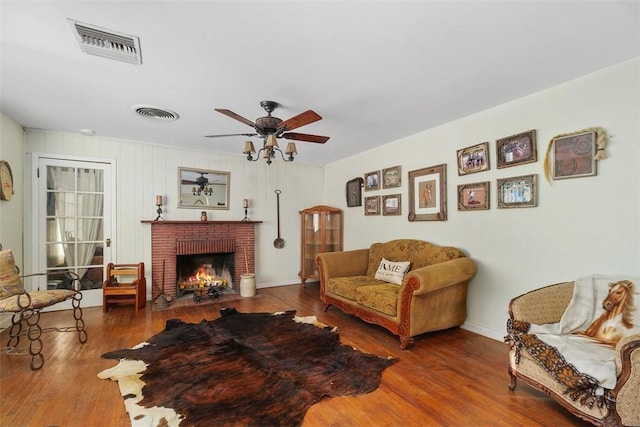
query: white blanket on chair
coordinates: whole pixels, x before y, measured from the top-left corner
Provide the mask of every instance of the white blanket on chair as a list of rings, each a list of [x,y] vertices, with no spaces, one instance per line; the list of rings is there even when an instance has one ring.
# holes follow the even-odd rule
[[[614,347],[580,333],[585,331],[604,313],[603,302],[607,297],[609,292],[609,284],[624,280],[633,282],[635,289],[632,296],[636,302],[640,301],[640,278],[627,277],[593,275],[576,280],[572,298],[561,319],[558,323],[538,325],[532,324],[529,333],[534,334],[541,340],[551,346],[555,347],[562,356],[579,371],[592,377],[598,381],[601,387],[611,389],[615,387],[617,377],[616,372]],[[620,318],[607,321],[609,326],[615,326],[623,336],[640,333],[640,320],[639,309],[631,313],[633,327],[629,328],[620,325]]]

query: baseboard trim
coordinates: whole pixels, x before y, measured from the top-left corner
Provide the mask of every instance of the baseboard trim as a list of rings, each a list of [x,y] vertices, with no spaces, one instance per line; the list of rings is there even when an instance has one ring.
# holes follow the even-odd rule
[[[474,324],[466,322],[461,326],[461,328],[475,333],[495,340],[500,342],[504,342],[504,336],[506,335],[506,331],[497,330]]]

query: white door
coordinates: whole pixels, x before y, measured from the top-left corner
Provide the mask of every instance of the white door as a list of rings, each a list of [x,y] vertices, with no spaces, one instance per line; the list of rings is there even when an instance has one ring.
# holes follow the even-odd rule
[[[47,157],[38,157],[37,202],[34,210],[38,213],[37,217],[38,265],[36,271],[48,273],[37,281],[38,289],[71,288],[71,271],[80,277],[83,296],[82,307],[102,306],[102,286],[106,264],[110,262],[113,256],[111,245],[112,221],[112,164],[108,162],[70,160]],[[67,301],[56,305],[54,309],[71,309],[71,303]]]

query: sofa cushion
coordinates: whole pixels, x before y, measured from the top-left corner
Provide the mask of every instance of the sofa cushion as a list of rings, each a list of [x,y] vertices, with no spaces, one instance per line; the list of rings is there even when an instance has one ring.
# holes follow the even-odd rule
[[[21,283],[21,279],[19,275],[11,249],[7,249],[0,251],[0,300],[9,297],[20,294],[25,293]]]
[[[411,261],[410,271],[430,265],[436,264],[458,258],[465,257],[465,254],[460,250],[453,247],[437,246],[425,241],[412,239],[398,239],[383,243],[374,243],[369,250],[369,261],[366,275],[373,278],[383,257],[392,261]]]
[[[356,302],[363,306],[379,311],[390,316],[397,316],[397,300],[400,288],[401,287],[391,284],[380,284],[360,287],[356,289]]]
[[[410,261],[393,262],[383,258],[381,261],[374,277],[375,279],[398,285],[401,285],[403,280],[406,273],[410,267]]]
[[[356,292],[359,287],[381,284],[385,283],[367,276],[349,276],[347,277],[337,277],[329,279],[326,285],[326,292],[333,294],[355,301],[356,299]]]

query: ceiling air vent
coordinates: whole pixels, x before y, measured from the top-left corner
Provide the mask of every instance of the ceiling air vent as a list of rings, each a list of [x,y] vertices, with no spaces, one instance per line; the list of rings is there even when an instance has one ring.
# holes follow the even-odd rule
[[[145,118],[159,121],[168,122],[177,120],[180,116],[178,114],[169,110],[147,105],[138,105],[131,107],[132,111],[139,116]]]
[[[70,24],[82,51],[88,54],[99,56],[111,59],[134,64],[142,64],[139,38],[138,37],[112,31],[107,29],[84,23],[79,22],[68,18]]]

